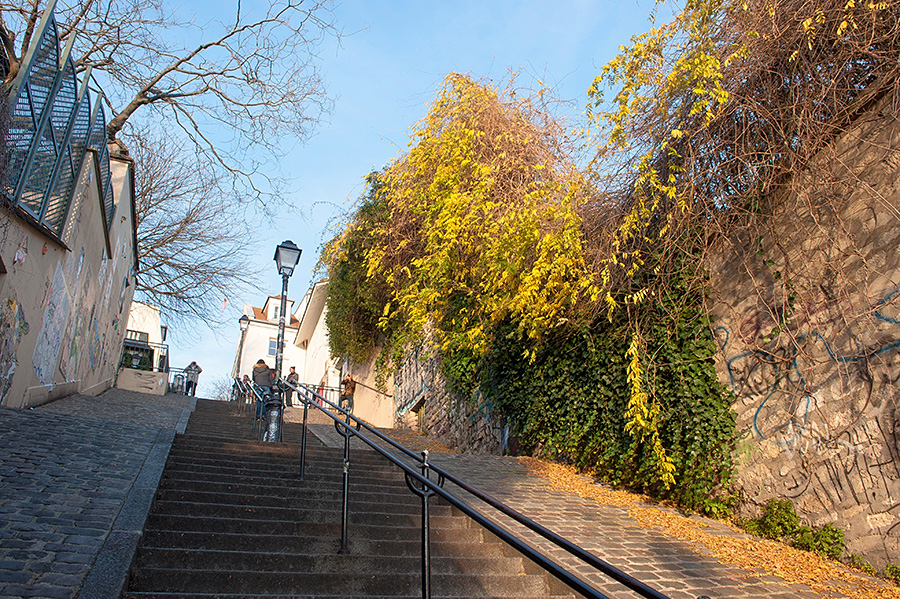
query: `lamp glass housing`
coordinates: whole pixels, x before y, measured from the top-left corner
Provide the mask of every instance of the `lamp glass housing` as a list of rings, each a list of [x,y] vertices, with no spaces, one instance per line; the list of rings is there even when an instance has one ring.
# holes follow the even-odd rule
[[[238,318],[241,331],[246,331],[248,327],[249,323],[249,319],[246,315],[242,315],[239,319]]]
[[[290,240],[286,240],[277,246],[274,259],[276,262],[279,274],[290,277],[299,260],[302,250],[298,247]]]

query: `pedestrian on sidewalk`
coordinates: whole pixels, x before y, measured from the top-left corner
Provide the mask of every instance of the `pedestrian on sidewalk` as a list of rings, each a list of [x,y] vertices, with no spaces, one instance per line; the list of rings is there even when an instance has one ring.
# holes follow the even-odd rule
[[[196,362],[196,361],[192,361],[185,369],[185,376],[186,380],[185,389],[185,395],[196,396],[196,388],[199,377],[199,374],[203,371]]]
[[[356,383],[349,371],[341,382],[343,388],[339,399],[338,406],[351,413],[353,412],[353,399]]]
[[[260,359],[254,367],[252,372],[253,376],[253,382],[260,388],[261,396],[257,398],[256,413],[256,420],[263,418],[264,402],[264,398],[271,394],[271,389],[275,380],[275,374],[273,370],[269,368],[264,359]]]
[[[297,374],[294,366],[290,366],[290,372],[286,378],[287,383],[295,387],[299,384],[299,375]],[[292,405],[292,397],[294,391],[292,387],[287,387],[285,393],[286,401],[286,405],[291,408]],[[298,402],[299,400],[299,392],[298,394]]]

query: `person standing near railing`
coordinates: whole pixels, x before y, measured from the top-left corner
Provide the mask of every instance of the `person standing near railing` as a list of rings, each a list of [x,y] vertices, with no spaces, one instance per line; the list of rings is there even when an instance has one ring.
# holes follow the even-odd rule
[[[267,398],[271,393],[271,388],[274,383],[275,377],[275,373],[266,363],[263,359],[260,359],[254,367],[252,372],[253,376],[253,381],[261,390],[262,396]],[[264,403],[263,398],[257,398],[256,413],[256,420],[263,418]]]
[[[294,387],[298,386],[299,380],[299,375],[297,374],[294,366],[290,366],[290,372],[287,377],[286,382]],[[285,391],[285,398],[287,406],[292,406],[292,399],[294,391],[292,387],[288,387]],[[299,393],[298,395],[298,401],[299,399]]]
[[[349,412],[353,413],[353,399],[356,383],[349,371],[341,382],[343,388],[340,395],[338,405],[342,408]]]

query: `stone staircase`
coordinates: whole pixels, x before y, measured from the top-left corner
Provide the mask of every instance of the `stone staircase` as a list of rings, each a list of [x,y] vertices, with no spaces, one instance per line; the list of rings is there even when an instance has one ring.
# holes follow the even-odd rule
[[[180,597],[184,599],[258,597],[421,597],[421,500],[409,492],[399,471],[374,452],[359,449],[356,441],[351,451],[349,553],[338,555],[341,531],[341,496],[342,450],[327,448],[309,435],[305,480],[299,481],[299,447],[295,443],[255,443],[249,421],[238,417],[234,404],[200,400],[185,434],[176,437],[131,570],[124,599]],[[432,597],[572,597],[571,592],[536,566],[450,506],[431,499]],[[284,439],[299,439],[299,425],[285,424]]]

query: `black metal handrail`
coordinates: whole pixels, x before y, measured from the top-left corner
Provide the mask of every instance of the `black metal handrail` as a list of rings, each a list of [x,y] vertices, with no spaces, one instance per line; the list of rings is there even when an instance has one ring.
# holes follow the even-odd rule
[[[666,599],[670,598],[567,540],[485,493],[467,484],[443,469],[429,463],[427,450],[418,455],[320,395],[314,389],[315,385],[301,384],[296,386],[281,382],[296,391],[304,404],[303,425],[301,447],[301,480],[304,476],[307,415],[309,405],[313,405],[332,419],[336,430],[345,438],[343,473],[342,539],[339,552],[346,553],[347,547],[349,452],[349,440],[355,436],[403,471],[410,490],[421,497],[423,502],[422,541],[422,572],[423,598],[430,599],[430,560],[428,512],[428,499],[437,494],[506,543],[517,550],[575,591],[590,599],[609,599],[582,580],[443,488],[444,481],[448,480],[461,489],[541,536],[646,599]],[[361,433],[362,429],[419,463],[416,468],[406,464]],[[340,416],[324,408],[317,400],[321,400]],[[437,482],[429,479],[432,472],[437,475]]]
[[[255,397],[252,382],[243,382],[239,377],[234,377],[234,384],[237,391],[237,395],[236,399],[239,405],[239,412],[243,415],[245,407],[252,407],[255,400]],[[248,411],[252,413],[252,409],[248,409]]]
[[[264,419],[256,418],[256,406],[258,402],[265,406],[271,400],[271,396],[262,391],[262,388],[251,382],[247,383],[243,381],[238,377],[234,377],[235,385],[239,390],[239,395],[242,399],[239,410],[242,415],[245,404],[247,406],[249,419],[254,423],[255,433],[257,440],[261,440],[263,435],[264,429],[263,425]],[[280,420],[278,429],[279,433],[283,430],[283,409],[279,413]],[[281,441],[281,437],[277,440]]]

